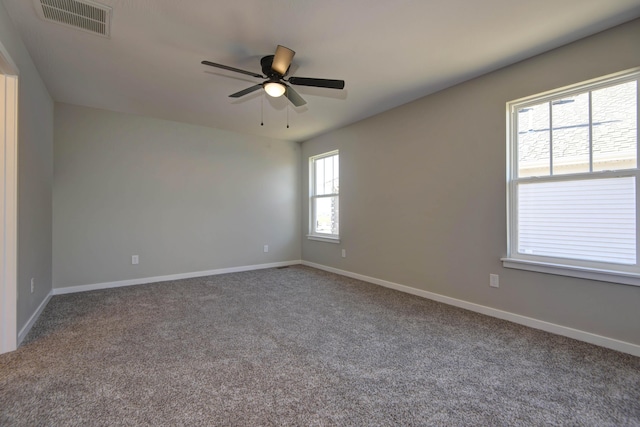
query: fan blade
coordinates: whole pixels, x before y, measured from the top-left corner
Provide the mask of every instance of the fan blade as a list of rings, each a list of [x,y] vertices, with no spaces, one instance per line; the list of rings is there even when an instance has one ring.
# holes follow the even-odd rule
[[[285,95],[292,103],[294,106],[298,107],[306,104],[306,102],[294,89],[287,85]]]
[[[292,84],[304,86],[320,87],[324,88],[343,89],[345,85],[344,80],[321,79],[300,77],[290,77],[287,81]]]
[[[278,44],[272,64],[272,69],[278,73],[282,76],[286,75],[292,60],[295,54],[296,53],[292,50]]]
[[[262,88],[264,84],[258,84],[248,88],[230,95],[229,96],[229,97],[238,98],[255,91]]]
[[[219,68],[244,74],[254,77],[259,78],[265,78],[265,77],[259,74],[248,71],[243,70],[228,66],[211,62],[205,60],[200,63],[201,64]]]

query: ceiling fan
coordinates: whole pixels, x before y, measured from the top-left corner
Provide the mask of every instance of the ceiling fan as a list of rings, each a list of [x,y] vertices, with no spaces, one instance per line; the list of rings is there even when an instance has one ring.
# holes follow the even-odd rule
[[[204,60],[202,64],[244,74],[257,78],[268,79],[261,83],[257,84],[241,91],[228,95],[233,98],[238,98],[263,88],[267,94],[273,97],[277,97],[285,95],[294,106],[298,107],[307,103],[289,84],[295,85],[337,89],[343,89],[345,84],[344,80],[323,79],[300,77],[294,77],[284,78],[288,73],[295,51],[278,44],[275,55],[269,55],[261,58],[261,67],[264,75]]]

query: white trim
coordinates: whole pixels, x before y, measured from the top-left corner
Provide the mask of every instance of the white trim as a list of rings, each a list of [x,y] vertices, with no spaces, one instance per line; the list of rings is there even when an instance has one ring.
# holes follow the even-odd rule
[[[17,71],[2,45],[0,43],[0,68],[3,72],[2,77],[2,94],[0,101],[0,120],[3,124],[4,131],[0,135],[0,305],[0,354],[14,350],[18,347],[17,336],[17,234],[18,220],[17,216],[18,134],[18,77],[14,75],[3,74],[8,70]]]
[[[20,345],[40,316],[53,295],[51,290],[49,293],[36,310],[22,329],[18,332],[18,345]]]
[[[84,285],[64,287],[57,287],[52,290],[53,295],[58,295],[104,289],[160,282],[207,276],[248,271],[288,266],[301,264],[302,260],[287,261],[253,265],[223,268],[212,270],[183,273],[168,275],[133,279],[110,282],[106,282]]]
[[[542,262],[538,261],[512,258],[501,258],[504,267],[509,268],[559,275],[614,283],[626,285],[640,286],[640,274],[622,272],[567,265]]]
[[[338,244],[340,243],[340,239],[337,237],[328,237],[316,235],[307,235],[307,239],[310,240],[320,241],[325,242],[331,243]]]
[[[614,339],[536,319],[505,311],[426,291],[388,281],[310,262],[302,260],[303,265],[323,270],[364,281],[414,295],[472,311],[544,331],[582,341],[640,357],[640,345]]]

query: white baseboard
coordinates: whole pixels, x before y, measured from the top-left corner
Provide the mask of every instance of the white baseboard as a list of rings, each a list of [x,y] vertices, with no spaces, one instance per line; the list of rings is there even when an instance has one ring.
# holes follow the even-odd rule
[[[440,302],[515,323],[593,344],[640,357],[640,345],[614,339],[536,319],[461,300],[395,283],[327,266],[306,261],[302,261],[303,265],[319,269],[360,280]]]
[[[204,271],[192,272],[168,275],[133,279],[110,282],[106,282],[84,285],[55,288],[52,290],[53,295],[60,295],[64,294],[88,291],[105,289],[167,281],[223,274],[263,269],[274,268],[301,264],[302,260],[287,261],[253,265],[225,268]]]
[[[20,345],[40,316],[44,310],[44,309],[50,300],[52,296],[51,290],[49,293],[29,319],[23,328],[19,331],[18,336],[18,340],[17,345],[20,346]]]

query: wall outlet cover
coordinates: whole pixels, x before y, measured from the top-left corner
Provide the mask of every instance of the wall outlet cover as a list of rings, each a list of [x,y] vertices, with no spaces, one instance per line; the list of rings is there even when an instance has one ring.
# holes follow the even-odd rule
[[[499,286],[499,275],[495,274],[490,274],[490,281],[489,285],[492,287],[498,288]]]

